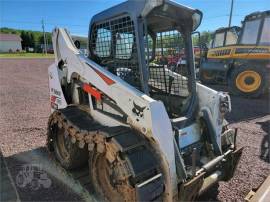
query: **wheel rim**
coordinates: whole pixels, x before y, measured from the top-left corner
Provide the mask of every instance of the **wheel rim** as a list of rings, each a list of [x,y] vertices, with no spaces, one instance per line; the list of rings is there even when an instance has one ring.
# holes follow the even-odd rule
[[[97,177],[99,176],[98,182],[99,180],[100,189],[104,191],[104,194],[107,199],[120,200],[121,198],[121,196],[117,191],[112,181],[112,169],[111,169],[109,164],[104,155],[100,155],[96,161]]]
[[[262,79],[261,78],[260,74],[256,72],[251,70],[246,70],[248,71],[244,71],[238,74],[236,80],[236,86],[240,91],[245,92],[251,92],[256,91],[260,87]]]
[[[90,172],[91,178],[94,188],[98,195],[107,201],[135,201],[133,193],[132,188],[123,181],[124,180],[119,178],[119,173],[118,173],[121,169],[117,168],[117,165],[110,163],[107,159],[105,154],[98,154],[96,153],[91,160],[90,165]]]
[[[25,181],[25,180],[22,174],[20,174],[16,176],[16,182],[19,187],[23,187],[26,186]]]
[[[210,80],[214,78],[214,74],[209,72],[204,71],[203,74],[203,78],[207,80]]]
[[[58,152],[61,157],[65,162],[69,162],[70,156],[69,152],[72,146],[72,144],[70,140],[69,141],[69,137],[64,134],[65,132],[65,130],[63,128],[61,129],[58,128],[57,137],[56,135],[57,142],[56,140],[58,151]]]

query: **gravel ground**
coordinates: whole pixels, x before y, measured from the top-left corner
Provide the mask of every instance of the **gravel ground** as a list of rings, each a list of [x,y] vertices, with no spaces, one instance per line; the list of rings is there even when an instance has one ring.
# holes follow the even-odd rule
[[[46,152],[44,148],[46,139],[46,126],[49,113],[49,101],[48,90],[47,67],[54,61],[51,59],[0,59],[0,141],[0,147],[7,162],[18,189],[22,201],[71,201],[80,200],[75,190],[67,186],[65,181],[57,171],[49,169],[50,165]],[[234,177],[228,182],[220,182],[218,187],[212,189],[205,193],[200,199],[202,201],[228,201],[235,200],[244,201],[244,197],[250,190],[259,186],[270,173],[270,164],[266,162],[266,152],[263,148],[264,143],[268,140],[270,120],[269,105],[269,100],[266,96],[260,99],[255,99],[249,100],[237,97],[232,97],[232,104],[233,112],[229,114],[227,118],[231,128],[239,128],[237,144],[245,147],[244,151]],[[49,188],[40,188],[36,186],[31,186],[19,187],[17,177],[22,168],[26,164],[39,165],[48,173],[48,177],[52,183]]]
[[[226,117],[230,128],[238,128],[237,144],[238,148],[244,146],[244,150],[234,176],[229,182],[220,182],[218,187],[211,189],[200,198],[200,200],[207,201],[209,200],[214,201],[244,201],[244,198],[250,190],[257,189],[270,173],[270,165],[267,160],[269,159],[267,146],[270,139],[269,135],[270,119],[269,97],[265,96],[260,99],[254,99],[250,100],[234,96],[231,96],[232,102],[232,112]]]

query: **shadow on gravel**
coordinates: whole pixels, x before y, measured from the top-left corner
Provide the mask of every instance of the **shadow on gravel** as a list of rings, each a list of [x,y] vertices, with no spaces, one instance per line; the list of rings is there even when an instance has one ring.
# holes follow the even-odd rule
[[[5,158],[8,165],[8,168],[14,181],[16,185],[16,188],[19,194],[21,201],[81,201],[80,197],[76,194],[68,184],[65,179],[61,177],[62,175],[50,161],[47,152],[45,148],[39,148],[16,154]]]
[[[0,148],[0,150],[0,188],[0,201],[19,201],[19,197],[15,187],[14,181],[13,181],[8,169],[4,158],[2,152]]]
[[[231,99],[232,107],[232,111],[226,115],[226,119],[230,122],[229,123],[242,121],[246,121],[252,119],[261,117],[270,114],[270,109],[269,98],[270,94],[268,93],[259,98],[254,99],[250,98],[246,98],[239,96],[230,95]],[[229,92],[226,86],[209,85],[209,87],[219,91]]]
[[[268,120],[264,122],[256,122],[256,124],[259,124],[264,132],[266,133],[263,138],[261,144],[261,151],[260,158],[265,161],[270,163],[270,120]]]

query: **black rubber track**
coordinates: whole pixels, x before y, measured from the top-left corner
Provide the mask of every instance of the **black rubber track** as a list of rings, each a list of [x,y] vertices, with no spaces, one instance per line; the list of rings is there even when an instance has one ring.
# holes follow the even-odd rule
[[[52,150],[53,130],[51,130],[53,124],[56,124],[54,120],[62,121],[61,125],[67,125],[72,127],[77,130],[76,138],[81,141],[87,138],[80,137],[80,135],[91,134],[100,134],[105,135],[105,141],[115,144],[120,152],[118,154],[123,161],[125,161],[128,168],[127,169],[130,175],[129,180],[130,184],[134,187],[136,195],[136,200],[143,201],[149,201],[161,199],[164,188],[164,184],[162,176],[143,185],[146,181],[153,178],[161,173],[158,161],[154,153],[150,148],[148,142],[139,134],[134,130],[129,127],[121,126],[110,127],[104,126],[98,123],[84,110],[76,106],[69,106],[67,108],[55,111],[51,116],[48,125],[48,148],[52,155],[55,153]],[[74,178],[86,189],[90,192],[90,179],[86,168],[77,169],[69,171]],[[87,147],[88,143],[86,141],[84,147]],[[97,148],[97,142],[95,146]]]

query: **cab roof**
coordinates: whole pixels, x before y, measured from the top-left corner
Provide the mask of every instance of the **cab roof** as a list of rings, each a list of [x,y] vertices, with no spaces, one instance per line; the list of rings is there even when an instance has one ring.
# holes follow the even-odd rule
[[[177,22],[186,21],[190,26],[190,22],[193,26],[193,31],[200,25],[202,17],[202,12],[198,10],[182,5],[170,0],[129,0],[105,10],[95,15],[92,19],[90,25],[99,22],[105,21],[121,15],[127,14],[133,17],[134,19],[140,17],[144,17],[154,19],[152,18],[160,19],[159,24],[163,27],[168,25],[168,20],[171,20],[173,24]],[[166,18],[167,20],[165,24]]]
[[[224,27],[218,28],[215,32],[215,33],[219,33],[234,29],[235,30],[240,31],[241,27],[237,26],[232,26],[230,27]]]
[[[269,17],[270,15],[270,10],[265,10],[267,11],[260,11],[254,12],[250,14],[245,17],[244,21],[248,21],[260,18]]]

